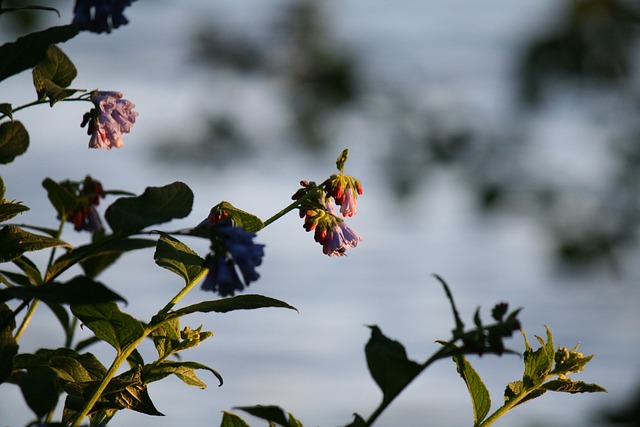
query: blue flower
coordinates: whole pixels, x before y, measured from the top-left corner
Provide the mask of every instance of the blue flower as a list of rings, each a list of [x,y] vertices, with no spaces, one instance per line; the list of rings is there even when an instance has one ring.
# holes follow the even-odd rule
[[[133,0],[76,0],[74,8],[74,15],[72,23],[82,30],[86,30],[97,33],[109,32],[114,29],[126,24],[129,22],[123,14],[124,9],[131,4]]]
[[[261,264],[264,253],[264,245],[254,243],[255,233],[248,232],[242,227],[227,225],[214,225],[209,225],[212,235],[212,251],[205,260],[205,266],[210,270],[202,285],[202,289],[217,292],[221,297],[233,296],[236,291],[241,291],[251,283],[260,277],[255,268]]]

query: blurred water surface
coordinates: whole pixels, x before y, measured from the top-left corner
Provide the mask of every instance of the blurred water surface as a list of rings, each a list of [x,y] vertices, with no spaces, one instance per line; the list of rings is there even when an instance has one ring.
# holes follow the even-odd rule
[[[109,188],[142,192],[144,187],[184,180],[194,191],[196,199],[192,217],[166,226],[175,229],[199,222],[212,205],[224,199],[265,219],[287,204],[300,179],[322,180],[332,172],[334,160],[344,146],[351,150],[347,170],[362,181],[366,192],[359,200],[359,215],[347,221],[365,240],[345,258],[325,258],[294,213],[262,231],[257,239],[267,245],[265,262],[259,269],[262,279],[248,290],[279,298],[297,307],[300,311],[270,310],[190,317],[182,323],[214,331],[215,336],[183,357],[210,365],[222,374],[226,383],[218,389],[206,372],[200,376],[211,384],[207,390],[191,389],[175,378],[151,385],[149,394],[165,417],[153,418],[133,413],[119,413],[112,425],[217,425],[224,409],[253,404],[279,404],[307,425],[335,426],[350,423],[354,411],[368,416],[381,397],[367,372],[363,349],[369,331],[364,325],[378,324],[387,335],[404,342],[412,359],[423,360],[437,348],[434,340],[447,338],[453,324],[448,304],[432,273],[440,274],[450,285],[465,320],[481,305],[486,319],[493,304],[506,300],[514,307],[523,307],[523,326],[528,335],[544,334],[544,324],[552,329],[557,344],[571,347],[580,341],[583,353],[597,355],[579,379],[600,384],[609,390],[609,395],[547,395],[514,411],[501,425],[587,426],[595,410],[623,400],[638,379],[638,271],[633,269],[620,278],[600,271],[578,277],[557,275],[549,258],[546,239],[532,220],[507,215],[487,217],[477,215],[467,192],[454,174],[444,173],[424,184],[419,196],[404,204],[396,203],[386,188],[377,155],[390,144],[375,130],[356,122],[333,143],[332,148],[310,160],[300,151],[281,148],[259,150],[259,161],[225,168],[176,165],[154,161],[151,147],[167,135],[175,135],[175,145],[198,126],[200,104],[229,103],[263,118],[256,126],[279,126],[278,109],[268,101],[269,88],[259,84],[248,87],[241,100],[210,90],[211,79],[188,63],[193,27],[212,15],[234,27],[259,32],[265,18],[286,3],[241,1],[137,2],[126,13],[132,23],[108,36],[85,34],[61,46],[80,70],[73,87],[123,91],[141,114],[122,151],[86,151],[87,137],[78,125],[87,106],[74,103],[39,107],[18,114],[32,135],[28,155],[1,170],[9,199],[19,199],[32,208],[20,222],[46,221],[54,215],[39,184],[46,176],[59,180],[91,174]],[[510,114],[512,54],[528,33],[552,22],[557,11],[552,0],[496,1],[409,1],[347,0],[325,2],[338,38],[344,38],[357,52],[369,75],[393,87],[403,85],[419,98],[428,81],[431,96],[445,103],[467,102],[487,121]],[[449,362],[443,360],[410,386],[379,421],[379,426],[471,426],[472,412],[464,385]],[[142,318],[150,316],[179,289],[180,279],[154,265],[151,250],[124,258],[118,269],[108,272],[100,279],[129,299],[125,309]],[[521,360],[515,357],[472,359],[487,382],[497,408],[505,384],[520,377]],[[43,308],[20,344],[22,352],[62,343],[62,335]],[[28,410],[12,388],[0,390],[1,424],[17,426],[28,418]],[[0,98],[18,105],[31,100],[34,94],[27,91],[30,75],[13,76],[0,90]],[[555,117],[562,135],[580,134],[580,129],[567,128],[569,113]],[[195,290],[184,304],[213,297]],[[511,348],[522,350],[521,338],[513,338]],[[202,242],[190,242],[203,254],[207,248]],[[113,356],[108,348],[95,349],[103,357]],[[151,357],[153,347],[142,350]]]

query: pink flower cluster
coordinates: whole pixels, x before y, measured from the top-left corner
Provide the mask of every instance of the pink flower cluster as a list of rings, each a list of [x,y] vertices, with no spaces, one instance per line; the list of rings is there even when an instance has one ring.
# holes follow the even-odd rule
[[[91,137],[89,143],[89,148],[121,148],[123,145],[122,134],[130,132],[138,114],[132,109],[136,106],[128,100],[122,98],[122,93],[111,91],[96,91],[91,94],[91,99],[96,107],[86,114],[81,125],[83,127],[88,121],[88,133]]]
[[[312,183],[302,181],[303,188],[294,195],[293,199],[299,199],[322,189],[322,196],[318,199],[300,204],[300,216],[305,219],[303,227],[308,231],[314,231],[314,240],[322,245],[324,254],[331,256],[343,256],[349,248],[355,247],[363,239],[349,227],[337,214],[333,205],[333,200],[340,208],[340,212],[343,217],[351,217],[357,213],[356,198],[363,193],[361,183],[356,179],[341,173],[333,175],[319,188]]]

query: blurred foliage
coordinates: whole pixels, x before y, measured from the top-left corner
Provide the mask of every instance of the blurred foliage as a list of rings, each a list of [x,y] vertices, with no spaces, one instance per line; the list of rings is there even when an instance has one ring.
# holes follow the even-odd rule
[[[58,21],[60,17],[56,8],[60,6],[61,2],[54,0],[42,0],[38,1],[38,6],[32,6],[32,3],[24,0],[0,0],[0,10],[20,10],[11,14],[0,13],[0,28],[4,32],[9,33],[10,38],[28,33],[44,27]]]
[[[515,77],[514,98],[519,102],[501,124],[488,124],[482,113],[450,98],[424,95],[410,88],[392,88],[368,74],[356,52],[335,35],[321,1],[291,0],[275,10],[267,28],[233,28],[220,21],[203,23],[196,33],[192,58],[206,69],[224,104],[213,111],[201,110],[201,125],[191,143],[181,143],[178,149],[173,139],[159,145],[157,153],[161,158],[224,165],[240,155],[246,156],[284,140],[315,153],[328,145],[337,130],[355,117],[368,119],[372,129],[382,129],[380,139],[387,142],[377,158],[394,195],[403,201],[419,195],[425,182],[444,170],[453,171],[471,190],[480,212],[509,212],[532,218],[548,236],[554,258],[573,272],[604,266],[619,273],[621,253],[637,248],[637,231],[640,225],[640,205],[636,196],[640,181],[640,126],[636,123],[640,98],[635,87],[640,74],[635,66],[640,15],[640,4],[622,0],[567,0],[557,5],[560,13],[547,23],[532,22],[532,28],[539,28],[513,57]],[[595,135],[604,168],[585,175],[580,166],[586,141],[558,141],[551,151],[531,129],[531,122],[547,114],[554,102],[566,95],[582,115],[577,126],[588,129],[601,122],[602,133]],[[258,81],[268,88],[266,104],[236,110],[244,101],[237,86],[251,87]],[[285,136],[265,127],[264,111],[281,108],[287,127]]]

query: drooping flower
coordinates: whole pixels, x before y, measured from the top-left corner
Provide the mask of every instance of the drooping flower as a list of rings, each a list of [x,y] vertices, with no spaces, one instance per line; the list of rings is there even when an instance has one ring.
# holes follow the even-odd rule
[[[96,232],[102,230],[103,226],[99,215],[96,208],[99,204],[100,198],[105,198],[105,193],[100,182],[87,176],[82,183],[68,181],[61,183],[65,188],[77,197],[77,203],[75,208],[67,213],[65,220],[74,224],[75,231],[83,231]]]
[[[230,225],[223,223],[215,224],[209,225],[212,242],[211,247],[212,251],[205,260],[205,265],[209,271],[202,285],[202,289],[217,292],[221,297],[233,296],[236,291],[241,291],[251,283],[260,277],[255,268],[261,264],[264,253],[264,245],[254,243],[255,233],[248,232],[242,227]]]
[[[336,204],[340,206],[340,213],[345,217],[351,217],[357,213],[357,207],[356,205],[357,195],[363,195],[363,190],[361,184],[357,179],[351,176],[340,173],[341,174],[333,174],[326,182],[326,191],[328,195],[334,198]]]
[[[86,30],[97,33],[110,32],[114,29],[126,24],[129,22],[123,14],[124,9],[131,4],[133,0],[76,0],[74,8],[74,15],[72,23],[82,30]]]
[[[85,114],[81,126],[82,127],[88,123],[88,133],[91,137],[89,143],[89,148],[121,148],[123,145],[122,134],[130,132],[138,114],[132,109],[136,106],[128,100],[122,98],[122,93],[111,91],[96,91],[91,94],[91,99],[95,106],[91,111]]]

